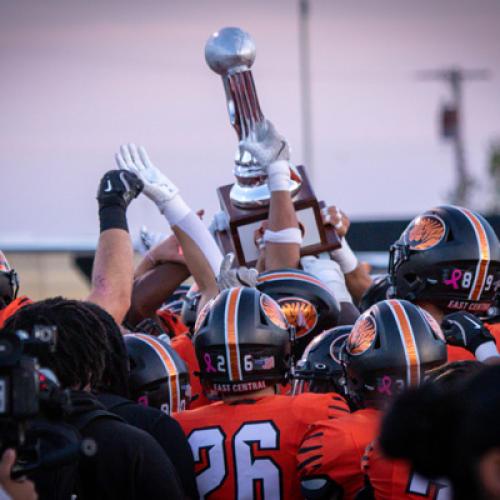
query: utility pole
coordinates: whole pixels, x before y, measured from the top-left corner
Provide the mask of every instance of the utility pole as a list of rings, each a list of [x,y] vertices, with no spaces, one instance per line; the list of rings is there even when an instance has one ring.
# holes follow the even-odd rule
[[[451,140],[453,145],[457,176],[455,188],[452,190],[451,199],[452,203],[463,206],[467,206],[469,201],[470,189],[474,183],[473,178],[469,175],[466,162],[463,129],[463,86],[464,82],[469,81],[488,80],[491,75],[487,69],[465,70],[458,67],[453,67],[448,69],[428,70],[419,72],[418,77],[423,80],[442,80],[450,86],[451,94],[451,102],[445,106],[441,111],[441,133],[443,138]]]
[[[301,116],[302,138],[304,161],[311,179],[313,179],[313,164],[312,127],[311,85],[310,78],[310,50],[309,27],[309,19],[310,9],[309,0],[299,0],[299,63],[301,95]]]

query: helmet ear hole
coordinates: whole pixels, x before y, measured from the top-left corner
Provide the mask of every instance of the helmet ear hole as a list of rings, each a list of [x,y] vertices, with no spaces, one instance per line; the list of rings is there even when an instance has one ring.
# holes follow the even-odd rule
[[[446,237],[446,242],[450,242],[454,240],[455,239],[454,236],[453,232],[450,227],[449,229],[448,227],[448,233]]]
[[[405,279],[410,286],[416,284],[416,282],[418,278],[416,274],[414,273],[409,273],[404,275]]]

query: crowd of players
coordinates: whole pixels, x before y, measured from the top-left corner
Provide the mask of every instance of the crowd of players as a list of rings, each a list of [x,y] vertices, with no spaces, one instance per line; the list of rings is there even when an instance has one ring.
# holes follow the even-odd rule
[[[288,187],[291,175],[288,146],[268,121],[257,137],[239,144],[266,167],[271,195],[268,219],[254,237],[260,254],[255,269],[234,267],[231,255],[223,256],[210,231],[225,225],[221,216],[208,228],[183,200],[177,187],[150,161],[145,150],[132,144],[121,147],[116,157],[118,169],[105,173],[98,188],[100,234],[93,268],[91,292],[84,302],[58,297],[35,302],[18,294],[17,275],[0,253],[0,325],[3,333],[30,332],[38,325],[57,328],[57,349],[40,357],[39,363],[53,372],[62,388],[70,390],[72,405],[64,420],[97,444],[97,453],[80,459],[76,468],[44,470],[20,480],[9,479],[16,450],[6,450],[0,463],[0,482],[5,498],[130,499],[134,498],[293,499],[500,499],[500,366],[496,341],[500,336],[498,297],[500,282],[500,244],[494,230],[482,216],[464,207],[442,206],[426,211],[414,219],[391,248],[388,274],[373,278],[347,245],[349,219],[333,205],[323,212],[324,224],[335,226],[343,247],[319,256],[300,257],[301,233]],[[154,202],[172,229],[172,235],[148,249],[136,270],[126,216],[128,205],[142,193]],[[191,276],[194,284],[187,290],[182,285]]]

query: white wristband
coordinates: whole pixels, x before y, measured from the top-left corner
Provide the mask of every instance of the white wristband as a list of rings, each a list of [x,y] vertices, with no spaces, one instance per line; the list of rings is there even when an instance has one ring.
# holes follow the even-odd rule
[[[272,231],[268,229],[265,230],[263,238],[264,243],[278,243],[282,244],[293,243],[300,245],[302,244],[302,237],[301,232],[299,228],[288,228],[277,231]]]
[[[345,238],[341,238],[341,248],[338,249],[331,252],[332,257],[339,265],[343,273],[347,274],[355,270],[358,265],[358,261],[356,257]]]
[[[288,191],[290,183],[290,167],[288,161],[284,160],[278,160],[270,164],[268,168],[268,187],[271,192],[278,191]]]
[[[170,226],[176,225],[192,211],[184,201],[180,195],[175,195],[171,200],[165,201],[160,205],[158,207],[160,211],[166,218]]]
[[[488,359],[495,357],[495,358],[500,357],[500,355],[497,349],[495,342],[490,341],[480,345],[475,352],[475,356],[478,361],[483,362]]]

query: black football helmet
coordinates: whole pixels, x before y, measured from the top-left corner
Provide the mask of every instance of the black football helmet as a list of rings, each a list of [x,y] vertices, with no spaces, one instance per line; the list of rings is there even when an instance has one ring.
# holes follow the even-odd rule
[[[260,274],[257,280],[257,288],[270,296],[278,302],[290,325],[295,328],[295,334],[293,348],[294,359],[300,358],[308,343],[317,335],[326,330],[337,326],[340,313],[340,305],[328,287],[321,281],[314,276],[304,271],[293,269],[283,269]]]
[[[18,276],[15,270],[11,268],[9,263],[2,251],[0,251],[0,308],[4,307],[12,302],[17,297],[19,286]]]
[[[130,362],[129,386],[132,399],[145,406],[151,406],[159,409],[168,414],[182,411],[188,408],[191,396],[191,391],[189,377],[189,372],[184,362],[174,349],[165,341],[147,334],[137,333],[124,335],[124,339]]]
[[[304,352],[302,357],[296,364],[293,371],[293,382],[292,393],[295,395],[304,392],[322,393],[335,392],[344,394],[344,371],[339,357],[341,348],[352,328],[352,324],[333,328],[322,333],[317,336],[309,343]]]
[[[217,298],[207,304],[201,311],[196,324],[193,340],[200,368],[200,378],[206,387],[220,393],[231,393],[236,394],[258,390],[285,381],[290,370],[291,358],[291,330],[278,304],[267,295],[252,288],[231,288],[221,292]]]
[[[430,210],[415,218],[405,230],[399,239],[391,248],[389,271],[394,297],[412,301],[427,301],[439,307],[446,313],[461,310],[465,310],[480,315],[485,313],[492,303],[496,288],[500,283],[500,244],[497,236],[489,223],[480,215],[468,209],[454,206],[441,206]]]
[[[444,336],[438,324],[427,312],[410,302],[401,300],[386,300],[371,307],[357,320],[342,349],[340,356],[346,371],[347,392],[351,401],[361,406],[368,402],[380,400],[395,395],[408,387],[420,384],[428,371],[447,362],[447,352]]]
[[[388,293],[391,287],[389,275],[385,274],[386,275],[380,275],[374,278],[371,286],[366,290],[361,299],[359,305],[359,310],[363,312],[368,309],[373,305],[378,302],[388,299]]]

